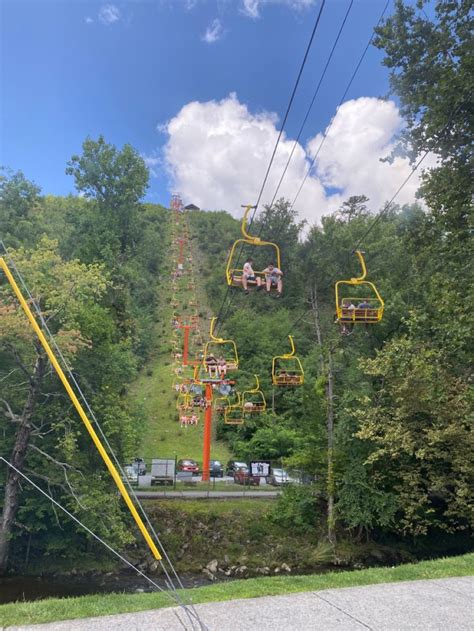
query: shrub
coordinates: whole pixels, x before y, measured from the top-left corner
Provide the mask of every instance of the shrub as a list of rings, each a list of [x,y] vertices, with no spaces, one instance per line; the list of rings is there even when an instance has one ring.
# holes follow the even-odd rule
[[[270,516],[271,521],[276,525],[293,531],[299,533],[304,533],[309,532],[315,529],[318,515],[317,508],[317,499],[311,487],[289,485],[284,487]]]

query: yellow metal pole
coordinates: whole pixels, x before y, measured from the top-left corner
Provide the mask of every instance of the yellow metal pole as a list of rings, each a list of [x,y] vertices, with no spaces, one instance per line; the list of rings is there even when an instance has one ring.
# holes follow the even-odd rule
[[[7,264],[4,259],[0,256],[0,266],[4,272],[30,323],[39,339],[69,396],[80,417],[87,429],[95,445],[106,465],[137,525],[157,561],[162,558],[155,544],[145,526],[132,501],[113,463],[109,457],[85,412],[69,383],[63,371],[45,337],[21,292]]]

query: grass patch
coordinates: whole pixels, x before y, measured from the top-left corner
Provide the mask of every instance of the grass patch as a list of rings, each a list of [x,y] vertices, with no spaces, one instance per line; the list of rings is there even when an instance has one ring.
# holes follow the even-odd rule
[[[204,587],[188,590],[182,598],[191,597],[194,604],[198,603],[284,594],[333,588],[350,587],[393,582],[472,575],[474,568],[474,553],[461,556],[427,561],[390,568],[376,568],[347,572],[333,572],[321,575],[268,577],[215,584]],[[86,596],[77,598],[51,599],[40,601],[15,603],[0,606],[0,625],[7,626],[12,625],[44,623],[53,621],[140,611],[166,607],[172,604],[169,597],[161,592],[148,594],[115,594]]]
[[[156,342],[156,350],[142,369],[135,382],[131,385],[128,396],[133,406],[143,411],[144,417],[140,456],[146,458],[192,458],[202,465],[203,425],[202,413],[199,425],[181,429],[176,419],[176,399],[172,386],[176,378],[174,371],[178,365],[171,357],[173,333],[171,323],[173,311],[172,304],[171,281],[165,280],[160,289],[161,299],[154,329],[154,335]],[[211,458],[225,463],[233,457],[226,444],[220,441],[213,440],[211,447]],[[208,312],[204,289],[195,283],[201,312]],[[181,306],[175,309],[177,313],[183,313],[183,308],[189,300],[189,291],[185,290],[177,294]],[[204,338],[207,339],[209,323],[208,319],[201,319],[200,325]],[[190,276],[184,275],[177,284],[185,289],[190,281]],[[192,378],[192,368],[184,368],[184,375]],[[178,345],[182,346],[183,334],[180,330]],[[193,251],[193,261],[198,258]]]

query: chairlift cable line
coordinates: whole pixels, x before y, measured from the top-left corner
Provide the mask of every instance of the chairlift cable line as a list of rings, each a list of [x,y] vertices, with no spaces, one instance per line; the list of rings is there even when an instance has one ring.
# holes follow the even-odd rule
[[[165,559],[168,563],[181,589],[185,589],[180,578],[173,565],[144,508],[136,494],[118,459],[89,403],[78,382],[69,364],[63,354],[50,330],[36,301],[30,291],[15,263],[1,239],[0,243],[8,259],[32,305],[41,324],[43,329],[47,334],[51,343],[62,362],[68,375],[75,387],[81,399],[94,422],[109,451],[115,464],[121,473],[125,483],[128,489],[152,533]],[[173,582],[165,565],[163,559],[160,559],[160,564],[171,587],[175,589]]]
[[[323,136],[316,152],[311,161],[303,180],[291,205],[291,208],[293,208],[308,177],[313,167],[317,157],[324,143],[337,115],[337,112],[339,108],[343,103],[364,59],[366,54],[372,43],[375,34],[375,30],[380,24],[386,12],[391,0],[387,0],[383,10],[374,28],[367,44],[360,57],[351,77],[339,102],[336,108],[336,114],[331,120],[328,126],[324,132]]]
[[[316,99],[330,63],[349,15],[354,2],[354,0],[350,0],[349,4],[335,40],[315,90],[296,138],[293,145],[291,152],[277,186],[270,205],[273,206],[274,202],[293,156],[295,150],[305,126],[308,118]]]
[[[288,105],[273,151],[263,182],[255,207],[252,219],[258,208],[269,174],[281,137],[285,127],[286,123],[302,74],[304,68],[316,33],[325,4],[326,0],[322,0],[321,6],[315,21],[311,36],[307,46],[306,50]]]
[[[386,3],[377,23],[373,29],[370,37],[363,52],[362,53],[342,96],[336,108],[336,114],[338,109],[342,104],[355,78],[362,63],[375,35],[375,30],[381,22],[385,14],[390,3],[390,0],[386,0]],[[314,163],[325,141],[330,128],[333,124],[335,117],[333,117],[323,135],[323,137],[315,155],[312,160],[309,168],[290,207],[292,209],[300,193],[302,188],[314,165]],[[275,193],[271,206],[273,203],[276,196]],[[263,228],[262,225],[259,235],[259,237]]]
[[[326,1],[327,0],[322,0],[320,8],[316,18],[315,22],[296,80],[286,111],[268,166],[263,181],[252,216],[249,223],[249,227],[251,226],[260,202],[279,143],[286,124],[287,119],[293,103],[296,92],[314,39],[321,17]],[[222,322],[220,318],[224,307],[225,302],[229,293],[229,287],[228,287],[218,313],[218,322],[219,330]],[[236,265],[239,261],[244,247],[242,246],[239,253]]]
[[[353,253],[358,250],[366,237],[381,219],[390,209],[392,204],[408,182],[432,150],[431,148],[428,148],[419,160],[415,164],[410,172],[397,189],[389,201],[385,204],[383,209],[379,212],[372,223],[363,235],[359,239],[352,250]],[[455,115],[459,110],[462,104],[462,100],[459,100],[457,105],[453,110],[448,120],[439,132],[439,135],[443,134],[447,129]]]
[[[189,617],[190,612],[187,611],[188,605],[183,604],[175,589],[169,591],[164,589],[122,555],[103,539],[89,528],[61,504],[39,486],[29,477],[10,462],[0,455],[0,460],[3,462],[31,485],[35,489],[49,500],[57,507],[64,512],[67,516],[78,524],[90,535],[104,546],[125,564],[146,580],[159,591],[165,594],[175,603],[186,611]],[[195,628],[192,620],[193,628]],[[183,624],[181,620],[179,621]]]
[[[372,29],[372,33],[359,59],[348,83],[340,100],[336,110],[341,106],[345,99],[349,90],[372,43],[375,34],[375,30],[380,24],[390,4],[390,0],[386,0],[385,5],[374,28]],[[335,116],[333,118],[325,131],[321,142],[307,172],[291,205],[292,209],[296,201],[307,178],[322,147],[324,143],[330,128],[333,124]],[[332,55],[349,13],[352,6],[352,2],[349,6],[330,55],[327,62],[326,67],[329,63]],[[292,156],[302,130],[302,128],[293,147],[292,152],[288,161],[281,179],[272,200],[271,206],[273,205],[275,198]],[[219,313],[220,317],[226,299],[229,292],[229,287],[228,287],[222,304]],[[226,316],[230,308],[230,303],[224,317],[218,320],[220,326]],[[317,94],[318,86],[312,101],[310,109]],[[303,127],[309,114],[309,109],[308,111],[302,126]],[[263,225],[259,232],[259,237],[263,229]],[[324,76],[324,73],[319,81],[321,82]],[[252,215],[252,221],[255,214]]]

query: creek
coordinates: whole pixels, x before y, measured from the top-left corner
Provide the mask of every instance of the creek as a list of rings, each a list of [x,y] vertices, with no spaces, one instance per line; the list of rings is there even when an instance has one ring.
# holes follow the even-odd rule
[[[115,592],[132,593],[154,591],[154,587],[143,578],[132,572],[123,571],[118,573],[74,575],[34,576],[9,576],[0,578],[0,604],[19,601],[30,601],[48,598],[60,598],[93,594],[103,594]],[[208,580],[201,574],[179,576],[185,588],[191,588],[209,584]],[[152,579],[161,587],[166,590],[165,579],[161,575]]]

